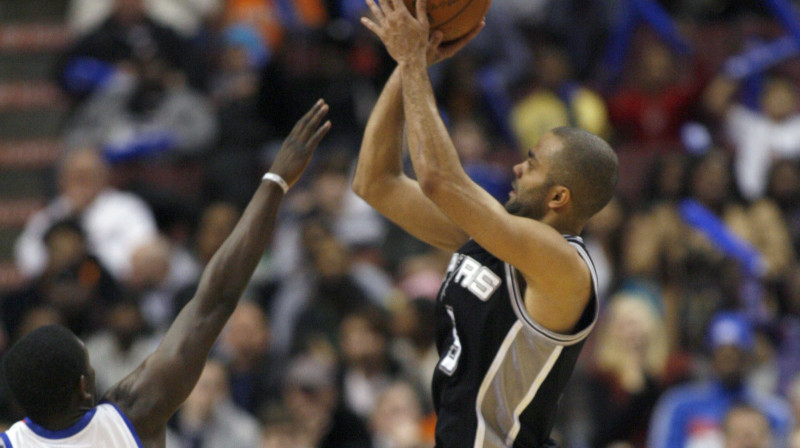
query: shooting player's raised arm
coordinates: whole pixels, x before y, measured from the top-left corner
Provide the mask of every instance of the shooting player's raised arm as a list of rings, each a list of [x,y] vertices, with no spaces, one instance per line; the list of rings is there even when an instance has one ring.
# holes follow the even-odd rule
[[[402,167],[403,115],[402,94],[400,87],[399,70],[394,70],[372,112],[365,131],[353,183],[354,191],[383,215],[419,239],[436,247],[452,251],[461,246],[469,237],[464,232],[444,215],[432,201],[425,196],[417,182],[404,174]]]

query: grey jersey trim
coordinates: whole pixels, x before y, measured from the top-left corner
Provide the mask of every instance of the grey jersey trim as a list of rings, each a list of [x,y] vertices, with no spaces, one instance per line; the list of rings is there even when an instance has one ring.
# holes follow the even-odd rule
[[[595,301],[595,312],[591,323],[585,328],[579,332],[574,334],[564,334],[555,332],[545,328],[535,321],[528,313],[524,303],[524,296],[521,294],[516,275],[516,268],[505,262],[506,279],[512,307],[519,320],[524,323],[527,328],[532,329],[541,335],[559,344],[567,346],[576,344],[586,338],[593,328],[598,319],[599,311],[599,305],[596,291],[598,291],[598,283],[597,276],[594,265],[587,251],[580,243],[580,238],[576,237],[565,237],[568,243],[573,246],[589,268],[591,276],[593,289],[591,300]]]

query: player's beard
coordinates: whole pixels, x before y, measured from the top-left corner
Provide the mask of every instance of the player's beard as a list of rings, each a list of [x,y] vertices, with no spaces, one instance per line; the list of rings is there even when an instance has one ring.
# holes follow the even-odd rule
[[[508,200],[505,205],[505,209],[511,214],[518,216],[522,216],[531,218],[535,220],[541,220],[547,212],[547,195],[550,189],[555,184],[549,180],[538,187],[525,191],[516,190],[516,195]]]

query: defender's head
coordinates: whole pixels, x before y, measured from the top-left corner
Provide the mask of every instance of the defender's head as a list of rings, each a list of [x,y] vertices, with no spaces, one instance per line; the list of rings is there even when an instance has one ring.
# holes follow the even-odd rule
[[[82,406],[94,406],[96,396],[93,370],[89,363],[88,354],[82,342],[69,330],[63,326],[49,325],[30,332],[13,345],[4,358],[2,368],[3,374],[11,392],[27,416],[37,423],[50,422]]]
[[[506,208],[510,213],[548,222],[558,229],[580,229],[590,217],[603,208],[613,196],[618,176],[618,161],[613,149],[601,138],[584,130],[568,127],[560,127],[546,133],[528,153],[529,158],[514,167],[516,178]]]

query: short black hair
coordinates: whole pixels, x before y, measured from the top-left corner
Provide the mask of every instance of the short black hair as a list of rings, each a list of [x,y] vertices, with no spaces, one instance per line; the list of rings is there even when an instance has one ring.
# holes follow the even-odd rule
[[[561,140],[563,147],[556,157],[551,175],[553,181],[570,189],[575,206],[576,216],[582,220],[587,220],[604,207],[610,201],[614,194],[618,178],[618,160],[614,151],[605,140],[587,131],[572,127],[559,127],[550,131]]]
[[[48,420],[66,411],[79,384],[81,375],[88,375],[86,354],[78,338],[68,329],[59,325],[48,325],[34,330],[23,337],[9,349],[3,360],[2,367],[3,376],[12,394],[27,416],[36,421]]]

